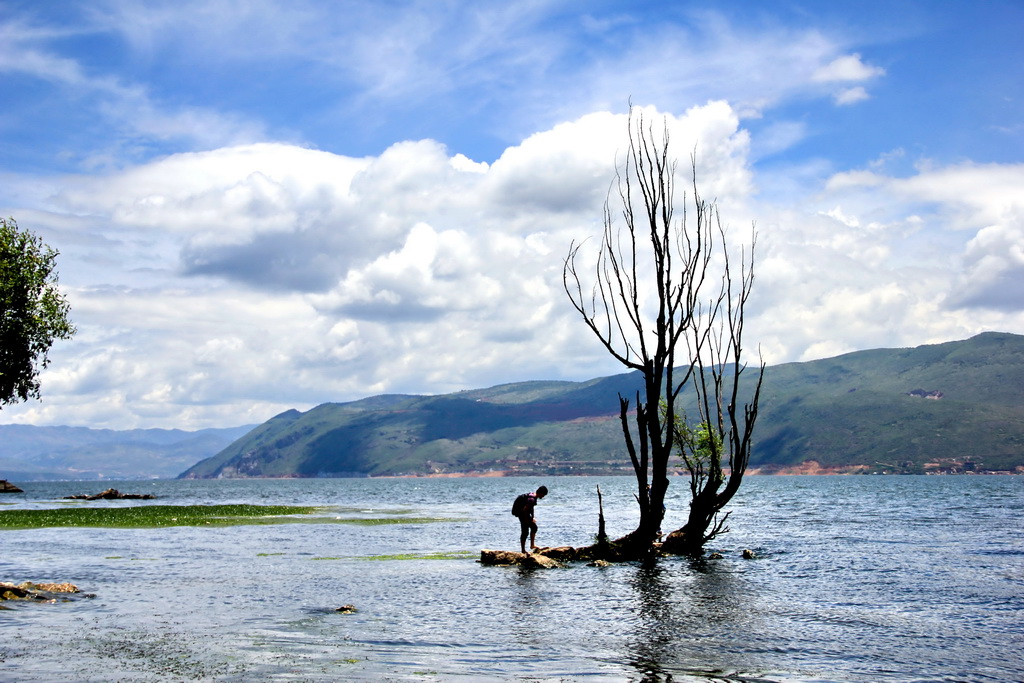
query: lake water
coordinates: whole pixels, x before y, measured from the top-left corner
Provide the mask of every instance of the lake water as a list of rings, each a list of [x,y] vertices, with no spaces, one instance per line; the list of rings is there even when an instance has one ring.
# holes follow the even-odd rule
[[[378,479],[25,483],[26,493],[0,497],[0,508],[209,503],[313,504],[327,517],[432,518],[446,520],[366,526],[338,523],[144,529],[0,530],[0,581],[70,581],[95,597],[54,604],[5,603],[13,609],[0,612],[0,681],[217,681],[458,680],[731,681],[1016,681],[1024,679],[1024,477],[749,477],[732,507],[731,531],[708,546],[725,557],[701,562],[675,558],[644,564],[541,570],[483,566],[475,561],[481,548],[517,549],[519,524],[508,512],[515,495],[546,483],[551,493],[538,507],[540,545],[583,545],[591,542],[597,523],[596,484],[601,485],[610,534],[627,533],[637,521],[631,478]],[[110,484],[124,492],[157,494],[156,501],[64,502],[61,496],[97,492]],[[682,525],[685,500],[671,498],[666,529]],[[675,479],[669,494],[682,497],[687,482]],[[744,548],[756,550],[757,560],[741,559]],[[356,605],[352,615],[334,611],[344,604]]]

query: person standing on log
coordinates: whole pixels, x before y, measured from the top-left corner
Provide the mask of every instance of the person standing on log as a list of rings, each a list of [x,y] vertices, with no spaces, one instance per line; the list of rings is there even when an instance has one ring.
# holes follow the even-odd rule
[[[541,486],[533,493],[524,493],[517,497],[513,505],[512,514],[520,519],[521,531],[520,543],[522,553],[526,553],[525,543],[528,536],[530,537],[531,551],[538,549],[535,542],[538,526],[534,517],[534,510],[537,502],[548,494],[546,486]]]

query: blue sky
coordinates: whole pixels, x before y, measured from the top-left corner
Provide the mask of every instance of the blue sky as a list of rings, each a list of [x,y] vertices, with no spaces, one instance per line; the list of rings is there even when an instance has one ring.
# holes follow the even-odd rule
[[[193,428],[259,422],[284,409],[387,392],[438,393],[526,379],[583,379],[620,371],[573,316],[559,282],[561,259],[570,241],[593,234],[622,143],[629,101],[668,121],[680,159],[698,149],[702,186],[719,198],[724,218],[738,230],[756,220],[759,232],[758,282],[748,331],[770,363],[805,360],[866,348],[941,342],[993,329],[1024,333],[1024,53],[1024,4],[1017,2],[519,2],[139,2],[96,0],[89,2],[0,2],[0,79],[6,105],[0,119],[0,210],[60,249],[59,271],[81,333],[53,349],[41,401],[3,409],[0,421],[114,427],[153,426]]]
[[[820,156],[844,165],[860,165],[898,146],[935,160],[1016,161],[1022,141],[1007,145],[1007,130],[1019,126],[1022,79],[1013,65],[1024,55],[1019,39],[1024,13],[1019,2],[948,2],[806,3],[588,3],[583,14],[576,3],[373,3],[214,2],[169,4],[137,2],[5,3],[5,91],[14,110],[4,119],[3,165],[49,172],[78,170],[83,160],[117,151],[110,163],[123,164],[218,143],[275,139],[348,155],[378,154],[397,140],[431,138],[474,159],[491,162],[528,134],[599,108],[623,109],[625,100],[686,105],[718,97],[759,110],[746,124],[755,133],[784,122],[802,126],[804,135],[781,159]],[[840,56],[850,51],[884,72],[860,106],[835,107],[813,83],[800,83],[798,59],[807,67],[831,53]],[[165,125],[137,120],[147,112]],[[202,131],[188,123],[218,122]]]

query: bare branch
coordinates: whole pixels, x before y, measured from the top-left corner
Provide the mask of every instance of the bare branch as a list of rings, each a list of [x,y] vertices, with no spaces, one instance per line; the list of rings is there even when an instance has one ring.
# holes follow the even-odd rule
[[[675,176],[678,166],[671,154],[667,119],[658,134],[641,111],[630,107],[627,148],[603,208],[603,228],[588,290],[581,277],[582,243],[573,242],[563,263],[563,286],[571,303],[607,351],[623,365],[642,374],[644,387],[637,395],[631,427],[628,400],[620,396],[620,420],[627,449],[637,480],[636,497],[641,509],[641,523],[632,535],[642,543],[651,543],[661,522],[670,456],[678,449],[690,473],[691,504],[688,525],[674,535],[685,539],[684,549],[692,551],[726,529],[727,514],[718,513],[733,496],[749,463],[764,363],[751,395],[743,405],[743,313],[752,289],[756,232],[748,250],[741,250],[739,278],[734,278],[728,242],[716,202],[706,200],[698,190],[696,149],[691,155],[689,190],[682,198],[682,219],[676,220]],[[698,417],[707,438],[697,445],[686,426],[676,427],[677,408],[684,386],[693,387]],[[729,463],[729,477],[723,473],[722,462]]]

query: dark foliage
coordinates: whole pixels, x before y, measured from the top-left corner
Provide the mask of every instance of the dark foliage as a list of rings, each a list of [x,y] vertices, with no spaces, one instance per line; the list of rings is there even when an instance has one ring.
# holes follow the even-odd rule
[[[48,353],[55,339],[69,339],[76,329],[68,319],[69,304],[58,289],[55,262],[58,252],[44,244],[41,239],[29,231],[20,229],[14,219],[0,219],[0,405],[20,402],[40,396],[39,372],[48,365]]]

